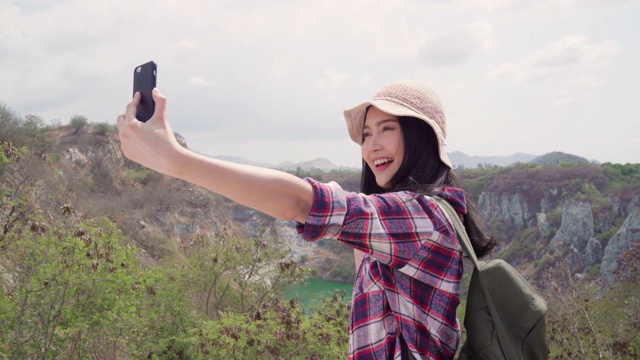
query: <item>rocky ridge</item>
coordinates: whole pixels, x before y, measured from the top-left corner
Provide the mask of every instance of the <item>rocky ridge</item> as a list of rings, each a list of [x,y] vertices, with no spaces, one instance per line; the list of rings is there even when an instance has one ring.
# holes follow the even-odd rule
[[[521,194],[502,194],[483,192],[478,200],[478,207],[484,218],[497,220],[501,225],[504,238],[512,240],[529,228],[538,230],[535,241],[546,246],[537,246],[528,257],[534,259],[551,258],[558,263],[565,262],[573,275],[581,276],[590,268],[599,267],[598,273],[608,286],[614,282],[618,264],[617,260],[621,253],[629,249],[634,242],[640,242],[640,194],[636,194],[629,202],[615,196],[607,199],[605,207],[611,211],[607,217],[596,218],[593,211],[594,205],[591,201],[578,201],[571,199],[561,200],[553,199],[552,189],[549,197],[543,198],[537,206],[531,206],[524,200]],[[609,237],[605,237],[614,227],[612,213],[624,218],[624,223]],[[523,254],[513,254],[512,262],[524,262],[527,256]],[[550,218],[560,216],[559,228]],[[599,235],[595,232],[599,228]]]

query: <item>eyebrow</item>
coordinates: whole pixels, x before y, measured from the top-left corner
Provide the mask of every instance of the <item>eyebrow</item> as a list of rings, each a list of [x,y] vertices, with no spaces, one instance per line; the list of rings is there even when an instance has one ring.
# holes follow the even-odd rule
[[[377,127],[378,127],[386,123],[391,122],[399,123],[399,120],[397,119],[390,118],[388,119],[383,119],[378,121],[375,125]],[[363,129],[370,129],[370,126],[365,123]]]

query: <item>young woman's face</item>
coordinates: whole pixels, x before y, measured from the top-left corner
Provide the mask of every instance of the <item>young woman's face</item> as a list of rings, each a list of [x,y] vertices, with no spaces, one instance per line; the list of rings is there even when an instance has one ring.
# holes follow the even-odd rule
[[[361,149],[363,158],[374,174],[377,185],[383,188],[388,188],[390,181],[400,167],[404,156],[404,144],[402,131],[399,121],[397,117],[383,112],[371,105],[366,116],[363,134],[364,140]]]

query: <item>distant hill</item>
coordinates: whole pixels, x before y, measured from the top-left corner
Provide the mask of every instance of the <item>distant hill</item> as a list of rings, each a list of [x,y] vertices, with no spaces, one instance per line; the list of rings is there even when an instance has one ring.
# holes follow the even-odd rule
[[[480,163],[483,167],[490,166],[498,166],[502,167],[518,163],[526,163],[538,157],[538,155],[519,153],[507,156],[471,156],[459,151],[448,153],[450,159],[454,166],[466,168],[477,168]]]
[[[579,156],[561,152],[553,152],[542,155],[537,155],[522,153],[517,153],[507,156],[478,156],[468,155],[459,151],[448,153],[451,161],[455,167],[460,168],[472,169],[480,167],[505,167],[520,163],[528,163],[547,166],[557,165],[563,163],[568,163],[587,164],[593,162]],[[277,164],[272,164],[256,162],[238,157],[223,155],[213,156],[218,159],[239,163],[269,168],[280,169],[286,171],[294,171],[299,168],[308,171],[314,169],[318,169],[324,171],[328,171],[345,168],[336,165],[327,159],[323,158],[319,158],[312,160],[298,163],[287,161]]]
[[[289,170],[296,170],[298,167],[304,170],[319,169],[324,171],[328,171],[340,168],[328,160],[323,158],[316,159],[299,163],[285,162],[279,164],[275,167],[286,171]]]
[[[220,155],[216,156],[213,156],[213,158],[226,161],[242,164],[262,167],[271,168],[275,168],[276,166],[272,164],[262,163],[249,160],[240,157],[224,155]]]
[[[457,151],[448,154],[454,166],[462,168],[477,168],[480,163],[483,166],[498,166],[503,167],[518,163],[526,163],[538,157],[537,155],[518,153],[508,156],[473,156]],[[292,171],[299,168],[306,170],[318,169],[324,171],[328,171],[345,168],[336,165],[324,158],[320,158],[308,161],[298,163],[287,161],[277,164],[262,163],[249,160],[238,157],[225,155],[212,156],[218,159],[242,164]]]
[[[320,158],[308,161],[298,163],[287,161],[277,164],[272,164],[256,162],[238,157],[222,155],[214,156],[214,158],[231,162],[243,164],[263,167],[283,170],[286,171],[294,171],[300,168],[307,171],[314,169],[318,169],[324,171],[329,171],[339,169],[343,169],[344,167],[337,166],[327,159],[323,158]]]
[[[540,165],[546,166],[550,166],[559,165],[563,163],[584,164],[588,164],[590,161],[585,158],[578,156],[561,152],[556,151],[542,155],[530,161],[530,163]]]

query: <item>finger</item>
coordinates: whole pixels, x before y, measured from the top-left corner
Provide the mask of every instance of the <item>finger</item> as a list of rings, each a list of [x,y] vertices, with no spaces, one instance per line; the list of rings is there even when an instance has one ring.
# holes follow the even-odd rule
[[[152,91],[152,96],[154,100],[155,104],[155,112],[160,112],[160,114],[164,114],[166,110],[166,102],[167,100],[165,96],[156,88]]]
[[[125,113],[125,119],[130,121],[131,120],[136,118],[137,111],[137,107],[140,101],[141,96],[140,92],[136,92],[131,102],[127,105]]]
[[[125,119],[125,116],[126,115],[122,114],[118,116],[116,120],[117,125],[119,126],[123,123]]]
[[[152,92],[152,96],[154,100],[155,104],[155,108],[153,118],[160,118],[161,121],[166,124],[166,115],[165,117],[167,99],[156,87]]]

